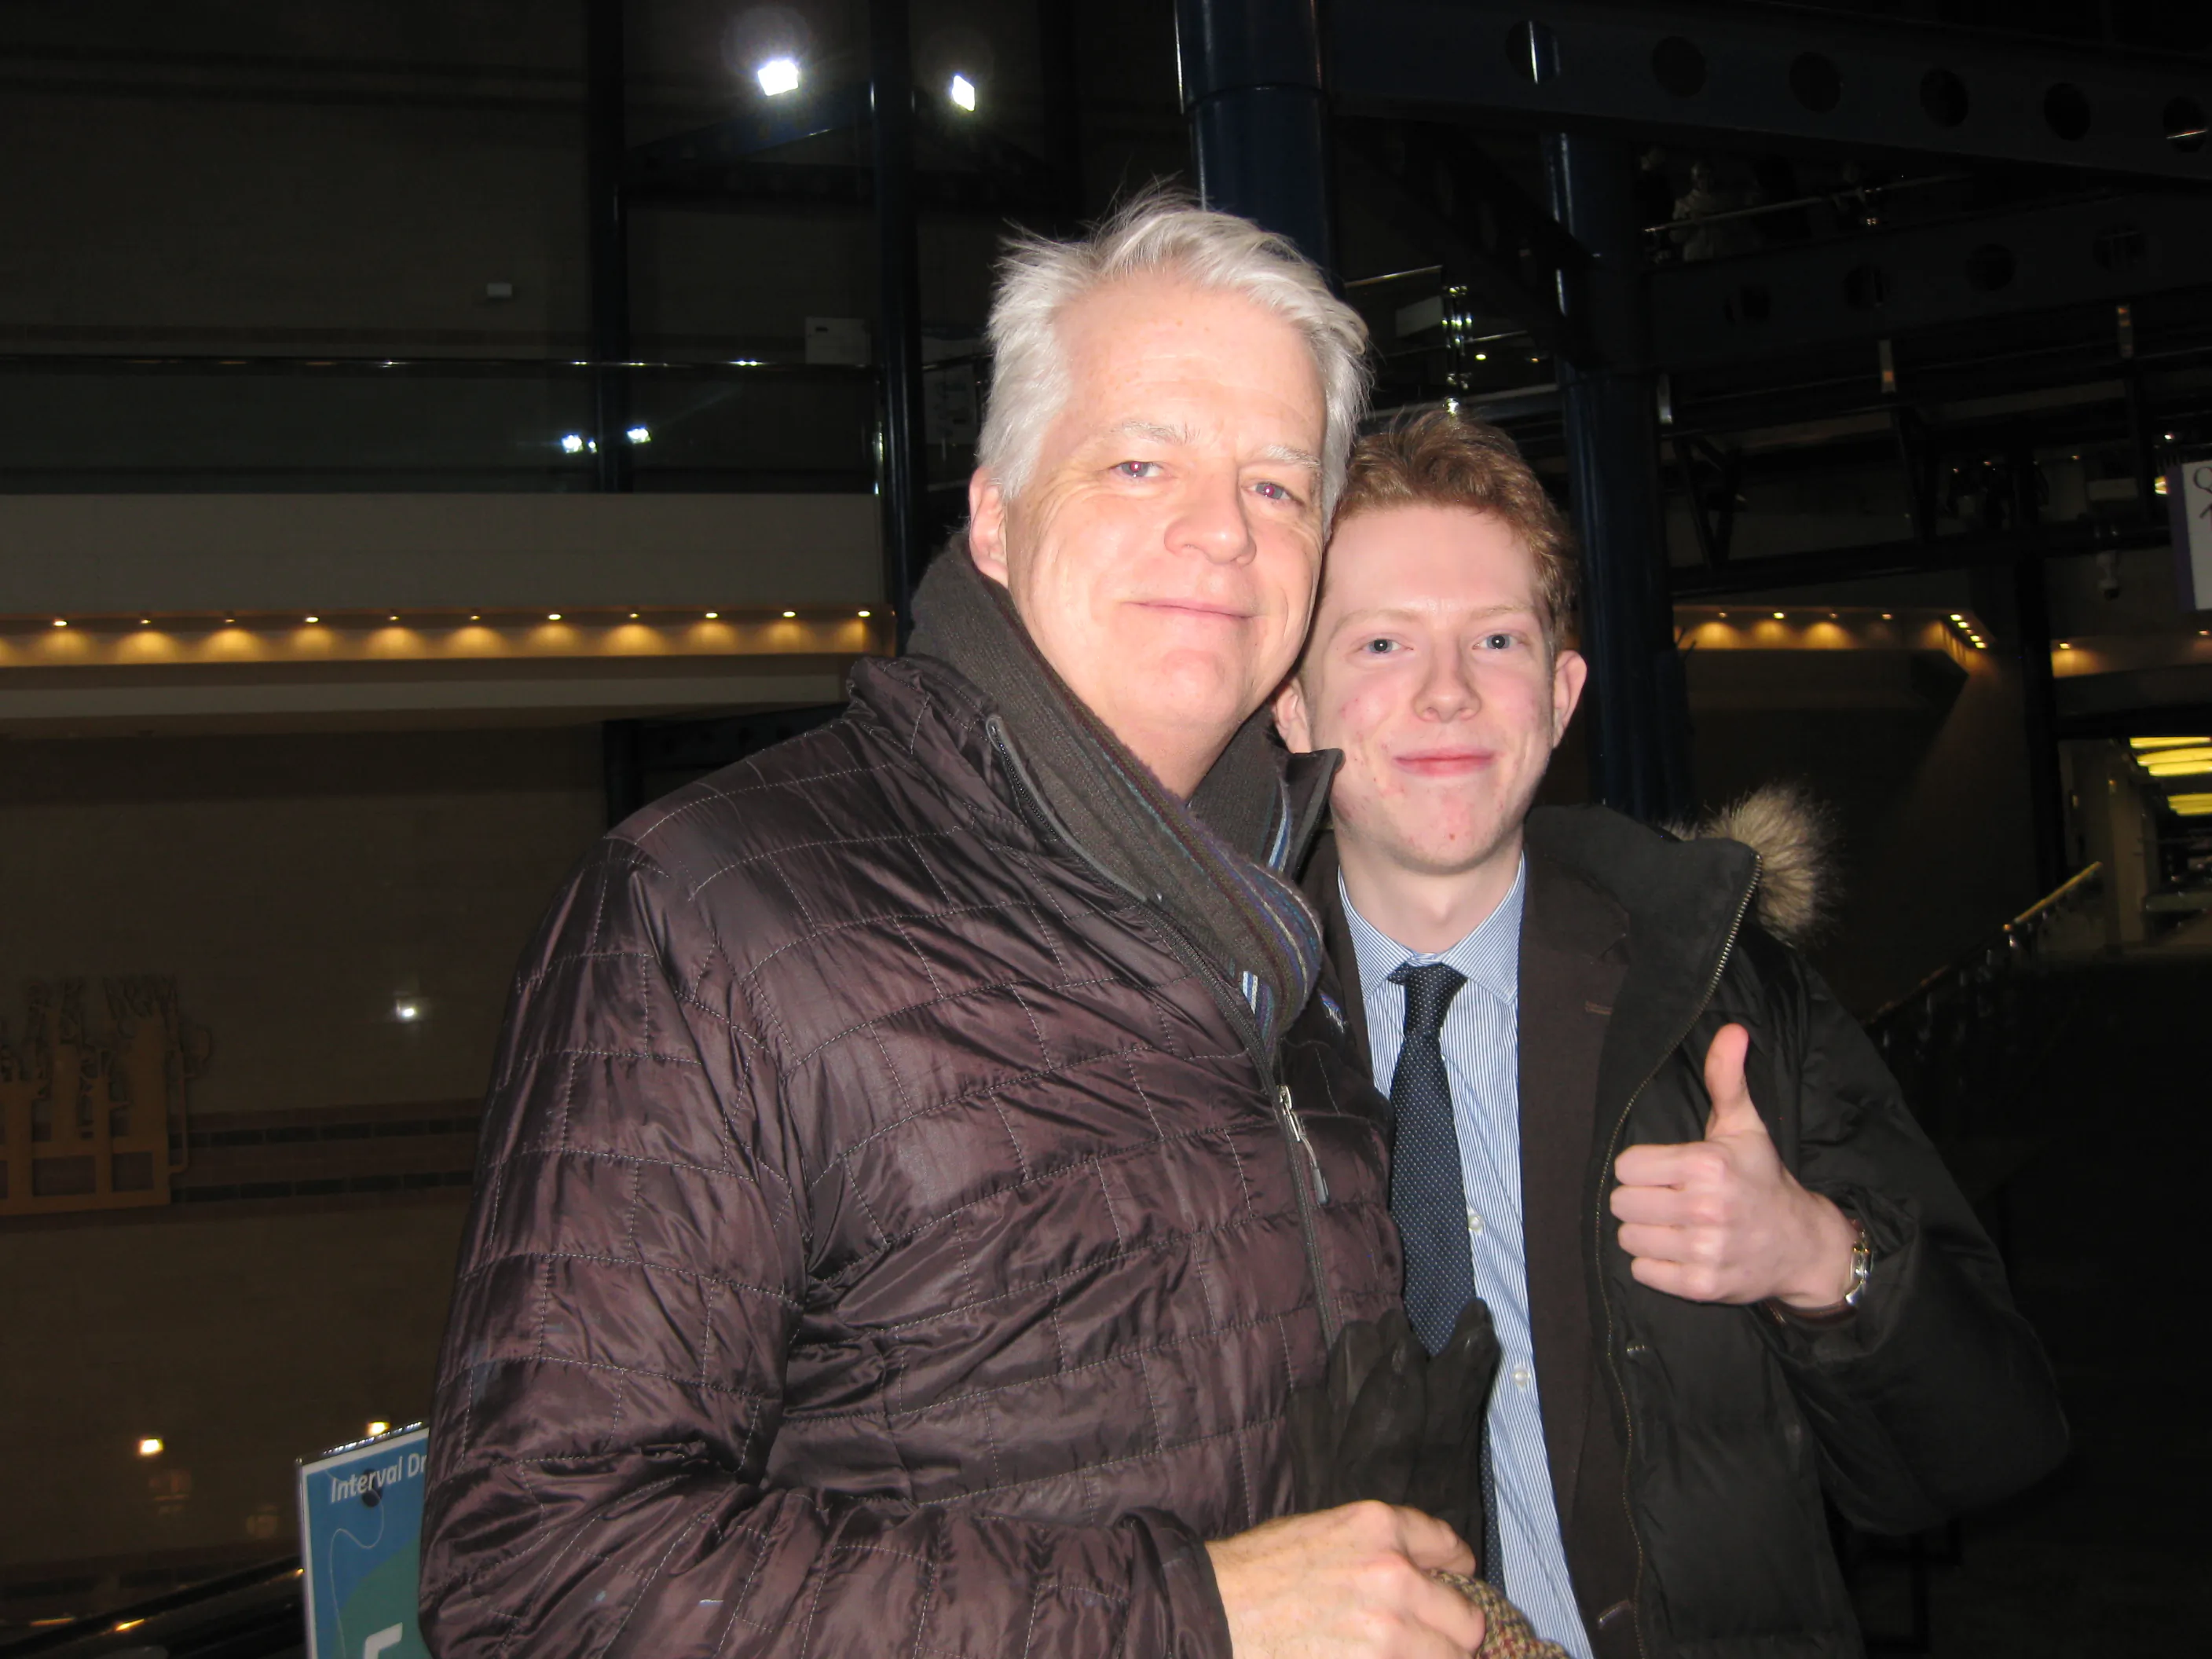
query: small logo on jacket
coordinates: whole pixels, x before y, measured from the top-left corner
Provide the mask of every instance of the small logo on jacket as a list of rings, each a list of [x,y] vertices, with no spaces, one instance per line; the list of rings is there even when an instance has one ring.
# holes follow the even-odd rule
[[[1335,1000],[1326,992],[1317,993],[1319,1000],[1325,1013],[1340,1033],[1346,1031],[1346,1023],[1343,1012]]]

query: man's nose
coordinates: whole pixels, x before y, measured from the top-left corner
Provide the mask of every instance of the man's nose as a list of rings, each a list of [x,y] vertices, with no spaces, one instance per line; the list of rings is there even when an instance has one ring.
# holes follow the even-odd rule
[[[1446,720],[1474,712],[1480,708],[1481,699],[1464,651],[1448,647],[1433,653],[1416,693],[1416,712]]]
[[[1239,563],[1252,557],[1255,547],[1243,490],[1233,471],[1225,475],[1208,471],[1194,477],[1178,502],[1176,515],[1170,528],[1170,544],[1178,550],[1194,552],[1216,563]]]

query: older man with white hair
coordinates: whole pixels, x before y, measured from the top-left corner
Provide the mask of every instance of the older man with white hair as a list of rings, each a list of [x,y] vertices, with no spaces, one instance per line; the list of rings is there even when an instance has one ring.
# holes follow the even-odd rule
[[[1298,653],[1364,386],[1361,325],[1294,250],[1244,222],[1152,195],[1077,243],[1019,241],[1006,260],[990,326],[997,367],[966,532],[922,584],[912,655],[856,669],[848,716],[653,804],[606,836],[559,898],[526,961],[501,1045],[435,1410],[422,1580],[425,1631],[440,1655],[993,1656],[1468,1655],[1483,1635],[1474,1605],[1429,1576],[1474,1565],[1450,1527],[1374,1502],[1291,1517],[1291,1400],[1320,1383],[1333,1336],[1395,1306],[1400,1273],[1371,1099],[1332,1047],[1291,1029],[1319,968],[1319,926],[1291,881],[1326,799],[1328,763],[1286,763],[1259,712]]]

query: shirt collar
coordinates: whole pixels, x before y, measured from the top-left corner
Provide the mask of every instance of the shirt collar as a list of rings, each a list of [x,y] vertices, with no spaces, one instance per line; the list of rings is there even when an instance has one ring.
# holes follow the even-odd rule
[[[1464,975],[1469,982],[1503,1003],[1517,1005],[1518,951],[1525,895],[1527,860],[1522,854],[1510,890],[1489,915],[1449,950],[1432,953],[1416,952],[1389,937],[1359,914],[1350,897],[1340,866],[1338,888],[1364,987],[1378,985],[1405,963],[1443,962]]]

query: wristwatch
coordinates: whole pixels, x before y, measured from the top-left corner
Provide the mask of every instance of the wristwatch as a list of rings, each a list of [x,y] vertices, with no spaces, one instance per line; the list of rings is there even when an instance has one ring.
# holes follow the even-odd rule
[[[1773,1301],[1768,1304],[1778,1316],[1815,1325],[1838,1323],[1856,1313],[1870,1280],[1871,1249],[1865,1227],[1859,1218],[1846,1212],[1844,1218],[1850,1222],[1854,1233],[1850,1270],[1850,1284],[1844,1297],[1835,1303],[1811,1309],[1797,1309]]]

